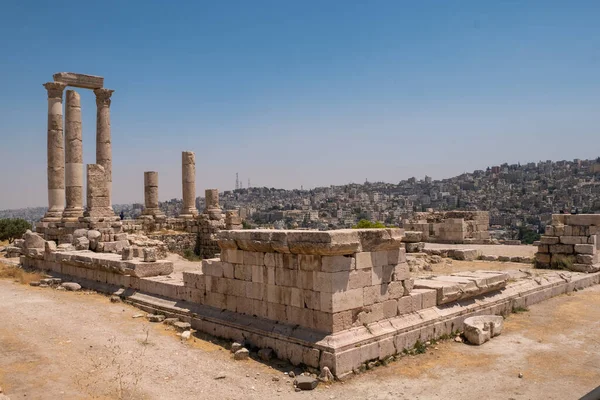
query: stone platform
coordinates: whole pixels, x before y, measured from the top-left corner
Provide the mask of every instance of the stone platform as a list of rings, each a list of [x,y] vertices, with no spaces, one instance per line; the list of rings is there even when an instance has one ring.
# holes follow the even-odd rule
[[[167,264],[164,270],[152,270],[151,277],[140,271],[147,267],[138,262],[135,266],[118,260],[116,255],[94,255],[84,251],[66,254],[55,252],[45,258],[22,257],[23,265],[45,269],[58,276],[79,282],[82,286],[109,293],[115,293],[146,311],[179,318],[192,324],[193,329],[223,338],[244,341],[251,347],[273,349],[279,358],[314,368],[328,367],[339,378],[344,378],[370,361],[383,359],[411,348],[417,343],[462,331],[464,319],[473,315],[510,313],[514,308],[525,307],[557,295],[596,284],[600,281],[600,274],[538,270],[533,273],[516,271],[459,273],[427,279],[413,279],[405,268],[404,250],[401,246],[402,230],[394,229],[375,230],[311,231],[227,231],[218,238],[222,251],[220,259],[206,260],[180,274],[169,274]]]

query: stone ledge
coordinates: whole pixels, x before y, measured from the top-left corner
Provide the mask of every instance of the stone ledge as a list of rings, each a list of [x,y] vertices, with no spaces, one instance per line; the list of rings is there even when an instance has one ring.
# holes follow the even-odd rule
[[[104,83],[104,78],[99,76],[88,75],[69,72],[60,72],[53,75],[54,82],[64,83],[70,86],[75,87],[90,89],[98,89],[103,87]]]

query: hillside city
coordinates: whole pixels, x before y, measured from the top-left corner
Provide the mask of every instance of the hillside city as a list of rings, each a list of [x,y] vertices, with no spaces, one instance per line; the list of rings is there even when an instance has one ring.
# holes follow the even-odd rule
[[[470,210],[489,211],[491,228],[510,238],[521,226],[541,233],[553,213],[568,212],[595,213],[600,211],[600,158],[594,160],[550,161],[522,164],[504,164],[442,180],[434,180],[426,175],[423,179],[411,178],[397,183],[369,182],[317,188],[309,190],[289,190],[261,187],[252,187],[225,191],[220,194],[220,202],[223,209],[238,209],[246,227],[305,228],[325,230],[351,227],[362,219],[381,222],[391,226],[402,226],[402,221],[411,217],[413,213],[429,210]],[[46,209],[42,207],[0,211],[0,218],[22,218],[34,223],[42,217]],[[143,204],[114,205],[115,213],[123,213],[124,218],[135,218],[142,213]],[[176,216],[181,208],[181,199],[174,199],[159,203],[166,216]],[[204,197],[198,197],[197,202],[198,209],[204,209]]]

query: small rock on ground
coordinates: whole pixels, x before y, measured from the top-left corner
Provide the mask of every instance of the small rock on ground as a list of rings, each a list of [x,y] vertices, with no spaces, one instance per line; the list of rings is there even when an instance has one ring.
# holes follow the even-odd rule
[[[234,359],[237,360],[244,360],[248,359],[249,355],[249,350],[248,350],[245,348],[241,348],[234,353]]]
[[[185,331],[181,334],[182,341],[183,340],[189,340],[191,337],[191,331],[187,330]]]
[[[318,378],[321,382],[329,382],[334,380],[334,379],[333,375],[328,367],[323,367],[320,374]]]
[[[174,323],[173,324],[173,325],[177,330],[182,331],[186,331],[190,329],[191,328],[191,324],[187,322],[182,322],[178,321]]]
[[[239,350],[243,348],[243,345],[241,343],[235,342],[231,344],[231,351],[232,353],[236,353]]]
[[[38,281],[32,281],[29,283],[30,285],[31,286],[37,287],[40,286],[40,282]]]
[[[164,315],[152,314],[148,314],[147,317],[149,322],[162,322],[165,318],[165,316]]]
[[[273,355],[273,350],[269,348],[263,348],[258,351],[258,355],[260,359],[264,361],[268,361],[272,359]]]
[[[312,390],[316,388],[318,384],[318,380],[312,377],[308,376],[302,376],[302,375],[295,378],[294,384],[296,387],[302,390]]]
[[[110,301],[113,303],[117,303],[121,301],[121,298],[120,297],[116,295],[112,295],[110,298]]]
[[[66,282],[61,284],[61,287],[65,288],[66,290],[73,291],[77,291],[81,289],[81,287],[78,283],[72,282]]]

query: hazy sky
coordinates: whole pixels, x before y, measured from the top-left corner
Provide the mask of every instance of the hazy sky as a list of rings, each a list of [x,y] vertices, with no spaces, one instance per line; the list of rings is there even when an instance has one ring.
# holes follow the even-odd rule
[[[0,209],[47,205],[46,162],[47,94],[42,84],[51,80],[54,72],[69,71],[105,76],[105,86],[112,89],[113,203],[143,201],[143,171],[154,170],[160,173],[160,200],[181,197],[181,150],[196,151],[198,196],[207,188],[233,189],[238,171],[245,188],[249,177],[253,186],[296,188],[379,180],[393,182],[413,176],[442,178],[500,163],[598,157],[600,150],[600,2],[596,1],[222,1],[218,2],[112,1],[83,2],[3,0],[0,16],[1,81],[0,108]],[[95,102],[93,92],[81,88],[84,138],[84,163],[95,163]]]

